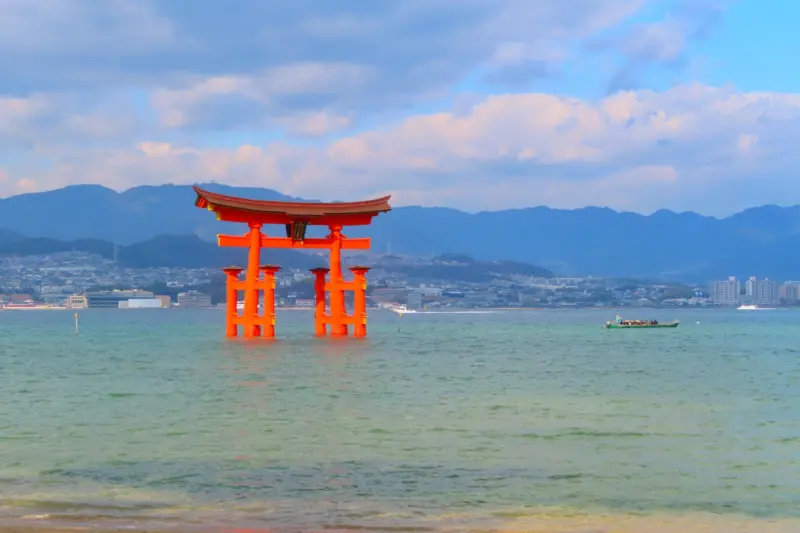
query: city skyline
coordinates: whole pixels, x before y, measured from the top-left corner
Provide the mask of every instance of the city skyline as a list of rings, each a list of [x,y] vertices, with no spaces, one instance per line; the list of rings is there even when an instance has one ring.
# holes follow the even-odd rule
[[[800,281],[772,280],[752,275],[741,281],[735,277],[698,284],[672,283],[611,277],[542,275],[517,273],[449,279],[440,271],[432,276],[429,260],[421,258],[403,260],[407,268],[396,269],[397,261],[386,255],[374,263],[367,297],[370,305],[407,305],[411,308],[428,307],[458,308],[489,307],[729,307],[743,305],[800,306]],[[64,252],[58,254],[0,259],[0,308],[11,303],[10,309],[46,304],[53,306],[115,308],[171,307],[173,303],[186,303],[181,307],[205,307],[225,301],[225,284],[216,268],[125,268],[104,257],[77,252]],[[306,269],[289,268],[278,272],[276,303],[279,307],[313,307],[313,274]]]
[[[756,205],[800,203],[800,186],[793,174],[799,160],[791,142],[800,122],[800,82],[791,61],[799,39],[789,26],[800,6],[780,1],[781,18],[773,17],[753,0],[612,0],[573,2],[504,0],[496,2],[386,1],[377,8],[353,1],[324,6],[305,2],[240,2],[234,7],[199,0],[190,11],[165,0],[115,2],[4,0],[0,5],[0,65],[7,74],[0,83],[0,197],[80,183],[99,183],[120,191],[136,185],[204,181],[273,188],[296,196],[348,200],[392,192],[395,205],[443,205],[471,211],[541,205],[564,208],[598,205],[648,214],[660,208],[722,216]]]

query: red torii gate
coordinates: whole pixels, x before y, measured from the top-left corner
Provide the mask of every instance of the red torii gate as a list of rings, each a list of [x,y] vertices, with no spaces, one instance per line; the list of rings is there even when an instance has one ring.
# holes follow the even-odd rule
[[[234,266],[223,269],[227,276],[226,336],[233,337],[238,335],[238,326],[242,325],[244,337],[274,337],[275,331],[275,275],[281,267],[274,265],[260,265],[260,248],[330,249],[330,268],[317,268],[310,270],[315,276],[315,333],[319,336],[327,335],[327,325],[331,326],[330,335],[335,336],[348,336],[348,325],[353,325],[353,336],[362,337],[366,335],[366,274],[370,268],[362,266],[351,267],[354,277],[352,281],[344,281],[341,265],[341,250],[365,250],[370,248],[370,238],[348,238],[341,233],[344,226],[369,225],[374,217],[391,209],[389,196],[367,201],[338,203],[262,201],[213,193],[195,186],[196,197],[195,206],[215,212],[218,220],[248,224],[249,232],[241,236],[218,235],[218,246],[249,248],[245,280],[238,279],[244,268]],[[262,226],[271,224],[285,225],[287,237],[270,237],[261,231]],[[328,226],[330,232],[325,238],[305,238],[308,225]],[[354,314],[347,316],[344,291],[354,291]],[[237,313],[238,291],[244,291],[244,314]],[[259,294],[264,291],[264,314],[258,315]],[[325,293],[329,293],[330,309],[326,314]]]

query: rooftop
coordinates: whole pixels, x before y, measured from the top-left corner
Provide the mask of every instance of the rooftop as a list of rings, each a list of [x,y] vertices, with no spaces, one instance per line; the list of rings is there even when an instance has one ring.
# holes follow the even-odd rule
[[[214,193],[194,186],[197,197],[194,205],[216,212],[218,220],[234,222],[252,222],[266,224],[290,224],[294,222],[304,222],[310,225],[329,225],[333,224],[350,225],[368,225],[374,216],[391,210],[389,203],[391,196],[387,196],[370,200],[353,202],[289,202],[256,200]]]

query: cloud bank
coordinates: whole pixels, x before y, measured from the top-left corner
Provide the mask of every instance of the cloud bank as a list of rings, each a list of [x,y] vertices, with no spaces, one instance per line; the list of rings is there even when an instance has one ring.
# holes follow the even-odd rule
[[[654,3],[641,0],[497,1],[391,0],[382,2],[240,1],[229,6],[205,0],[0,0],[0,100],[0,195],[45,190],[78,183],[97,183],[121,190],[140,184],[185,183],[214,180],[235,185],[270,187],[292,195],[328,199],[354,199],[391,192],[397,204],[446,205],[475,211],[545,204],[565,208],[593,205],[648,212],[664,207],[722,214],[760,203],[780,203],[800,197],[800,183],[792,177],[799,155],[790,145],[800,126],[800,94],[772,92],[746,93],[691,81],[648,90],[641,81],[655,68],[673,72],[691,62],[690,43],[710,36],[725,7],[708,2],[662,3],[663,17],[645,19],[641,13],[654,11]],[[591,88],[577,95],[565,81],[578,69],[581,84]]]

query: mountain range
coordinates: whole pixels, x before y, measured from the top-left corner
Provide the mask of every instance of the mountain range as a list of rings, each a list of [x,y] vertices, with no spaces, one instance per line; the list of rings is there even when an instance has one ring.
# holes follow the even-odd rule
[[[620,276],[698,282],[734,275],[741,277],[751,275],[781,279],[800,278],[800,207],[762,206],[722,218],[663,210],[646,215],[595,207],[567,210],[544,207],[474,213],[439,207],[399,207],[377,217],[369,228],[347,228],[347,236],[372,236],[374,251],[423,256],[451,253],[465,254],[480,260],[508,260],[539,265],[563,275]],[[217,233],[243,234],[244,227],[217,221],[211,212],[194,207],[195,194],[189,185],[139,186],[120,193],[99,185],[77,185],[46,192],[24,194],[0,200],[0,243],[29,238],[46,238],[64,241],[95,239],[128,246],[161,236],[194,235],[205,253],[214,253],[200,241],[213,242]],[[300,200],[269,189],[231,187],[219,184],[201,184],[204,188],[225,194],[269,200]],[[271,262],[278,262],[279,250],[264,252]],[[283,234],[283,228],[264,228],[274,234]],[[176,257],[190,251],[173,251]],[[241,252],[233,249],[217,253]]]

